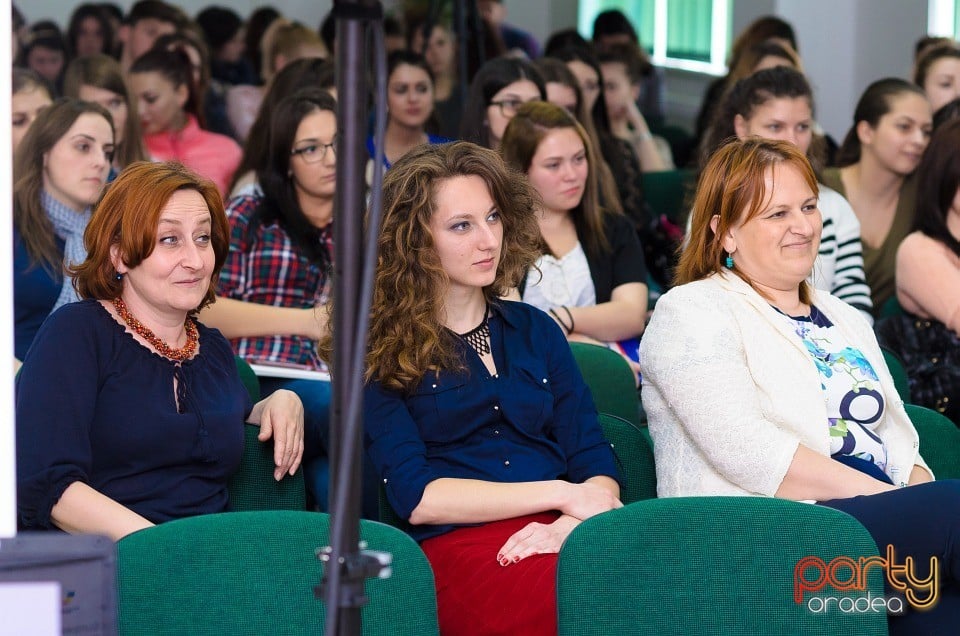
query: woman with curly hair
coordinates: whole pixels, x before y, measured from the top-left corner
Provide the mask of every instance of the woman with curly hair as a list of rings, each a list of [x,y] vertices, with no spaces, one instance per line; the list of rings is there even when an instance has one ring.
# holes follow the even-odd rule
[[[556,556],[565,538],[581,520],[620,506],[615,459],[598,426],[595,407],[561,331],[548,315],[528,305],[501,299],[524,278],[537,255],[539,233],[533,211],[535,194],[522,175],[510,171],[496,153],[465,142],[416,148],[395,163],[383,181],[384,209],[374,287],[364,407],[366,447],[394,510],[410,523],[409,531],[420,543],[435,572],[441,632],[463,634],[513,633],[556,634],[555,581]]]

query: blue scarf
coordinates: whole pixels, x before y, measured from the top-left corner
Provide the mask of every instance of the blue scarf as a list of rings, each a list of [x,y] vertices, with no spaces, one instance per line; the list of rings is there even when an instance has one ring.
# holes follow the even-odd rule
[[[41,203],[51,222],[56,235],[65,242],[63,263],[65,267],[77,265],[85,261],[87,255],[83,240],[83,234],[91,216],[91,208],[87,208],[82,212],[78,212],[64,205],[55,199],[45,191],[41,191]],[[73,285],[73,278],[64,274],[61,290],[53,309],[55,310],[65,304],[77,301],[78,297]]]

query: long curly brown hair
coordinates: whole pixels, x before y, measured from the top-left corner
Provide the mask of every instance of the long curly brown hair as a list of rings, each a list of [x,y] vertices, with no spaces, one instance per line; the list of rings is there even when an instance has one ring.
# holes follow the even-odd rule
[[[438,188],[444,180],[460,176],[477,176],[483,179],[499,212],[503,229],[503,241],[495,281],[483,290],[488,302],[494,302],[519,284],[538,256],[539,230],[534,214],[538,206],[536,193],[522,174],[509,170],[496,152],[468,142],[456,142],[451,144],[421,146],[398,160],[385,175],[383,186],[384,211],[378,243],[378,260],[374,284],[367,358],[366,381],[376,380],[390,389],[408,392],[414,389],[428,372],[464,368],[454,341],[444,326],[444,303],[449,281],[434,247],[430,224]],[[328,359],[332,350],[332,334],[321,341],[321,354]]]

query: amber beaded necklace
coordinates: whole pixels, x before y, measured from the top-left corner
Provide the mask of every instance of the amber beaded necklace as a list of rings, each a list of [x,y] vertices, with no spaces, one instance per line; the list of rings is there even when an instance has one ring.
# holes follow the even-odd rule
[[[196,351],[199,338],[196,322],[191,318],[187,318],[184,325],[187,337],[187,341],[184,347],[180,349],[174,349],[164,342],[130,313],[122,299],[118,297],[112,301],[118,314],[130,328],[153,346],[160,355],[179,362],[190,358]]]

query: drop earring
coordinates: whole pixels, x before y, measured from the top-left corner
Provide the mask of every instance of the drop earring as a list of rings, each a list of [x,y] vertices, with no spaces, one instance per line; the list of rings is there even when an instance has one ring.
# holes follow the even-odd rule
[[[727,268],[732,269],[733,269],[734,265],[734,259],[732,255],[728,253],[725,259],[724,263]]]

